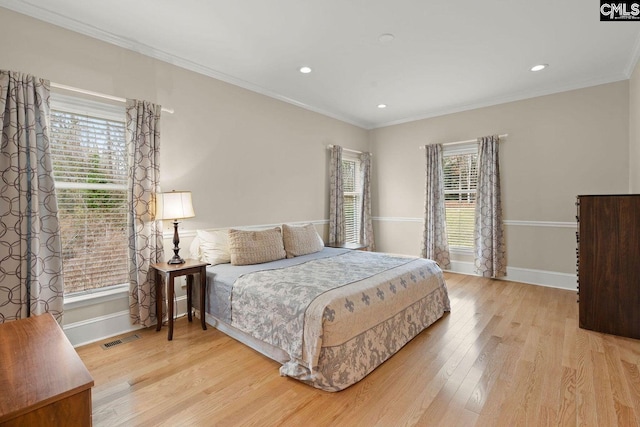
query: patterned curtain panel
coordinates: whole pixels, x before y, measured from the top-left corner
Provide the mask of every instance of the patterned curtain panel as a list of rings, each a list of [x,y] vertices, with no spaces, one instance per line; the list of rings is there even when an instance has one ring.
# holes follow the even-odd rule
[[[501,277],[506,276],[506,254],[502,215],[499,164],[499,137],[496,135],[479,138],[478,169],[478,176],[475,217],[475,261],[476,273],[486,277]]]
[[[133,323],[146,327],[154,325],[162,319],[156,320],[154,277],[149,265],[163,261],[163,242],[161,225],[153,220],[155,193],[159,192],[160,124],[161,106],[144,101],[127,100],[126,117],[126,124],[129,164],[129,217],[128,221],[129,239],[130,309],[130,315]]]
[[[360,219],[360,243],[366,246],[366,250],[371,251],[375,251],[375,245],[371,213],[371,193],[370,189],[371,183],[371,161],[372,155],[369,153],[362,153],[360,156],[360,168],[362,187],[362,203]]]
[[[330,169],[329,173],[330,177],[329,199],[329,242],[340,244],[345,242],[345,221],[343,207],[344,192],[343,189],[342,164],[342,147],[335,145],[330,149]]]
[[[49,81],[25,74],[0,70],[0,120],[2,127],[0,166],[1,179],[0,184],[0,261],[0,323],[49,312],[61,323],[63,308],[62,252],[49,142]]]
[[[425,146],[426,160],[425,220],[423,238],[422,257],[434,260],[438,263],[441,268],[446,269],[450,268],[450,257],[447,237],[445,217],[444,179],[442,145],[438,144]]]

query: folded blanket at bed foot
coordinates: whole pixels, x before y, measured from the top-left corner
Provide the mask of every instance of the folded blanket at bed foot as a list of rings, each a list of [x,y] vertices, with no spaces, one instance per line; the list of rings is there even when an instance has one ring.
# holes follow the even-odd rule
[[[344,342],[324,344],[320,349],[317,366],[308,367],[302,360],[291,360],[280,367],[280,375],[294,378],[320,389],[333,392],[342,390],[360,381],[399,350],[412,339],[443,316],[445,312],[450,312],[450,304],[442,273],[434,275],[432,280],[438,284],[427,295],[406,307],[399,312]]]

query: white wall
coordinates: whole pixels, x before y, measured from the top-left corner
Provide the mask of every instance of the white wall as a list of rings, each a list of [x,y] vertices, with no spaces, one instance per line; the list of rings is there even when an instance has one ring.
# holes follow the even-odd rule
[[[192,190],[196,217],[182,222],[180,228],[187,235],[195,229],[305,221],[322,221],[328,217],[327,186],[328,143],[364,151],[368,150],[368,134],[366,130],[124,49],[0,8],[0,38],[11,43],[0,43],[1,68],[26,72],[58,83],[121,97],[145,99],[175,110],[174,114],[163,113],[161,127],[161,185],[163,190]],[[122,297],[65,311],[65,326],[78,331],[91,329],[94,319],[103,320],[118,329],[127,324],[128,299]],[[185,255],[189,239],[182,246]],[[167,250],[167,259],[173,254]],[[104,330],[105,334],[118,332]]]
[[[514,273],[542,274],[540,281],[557,280],[563,287],[575,272],[574,202],[576,194],[625,192],[630,188],[640,189],[640,134],[636,120],[629,120],[629,112],[637,119],[640,109],[640,74],[637,67],[632,80],[438,117],[369,131],[84,36],[0,8],[0,38],[12,43],[0,43],[1,68],[26,72],[60,83],[117,96],[150,100],[175,110],[175,114],[162,114],[161,183],[163,190],[192,190],[196,217],[181,223],[183,255],[195,229],[301,221],[322,221],[328,217],[326,173],[328,159],[326,144],[337,144],[357,150],[374,152],[373,194],[374,224],[378,250],[417,255],[420,251],[424,194],[424,154],[417,147],[428,143],[462,140],[495,133],[509,133],[501,149],[509,266]],[[85,331],[97,330],[104,335],[116,333],[115,329],[128,326],[126,315],[128,300],[120,296],[92,305],[83,305],[66,311],[64,324],[86,342]],[[96,319],[113,329],[96,329]]]
[[[635,68],[629,81],[629,164],[630,170],[629,187],[630,193],[640,193],[640,63],[638,63]]]
[[[629,82],[614,83],[463,112],[374,130],[370,137],[374,154],[373,194],[376,238],[378,250],[419,255],[424,207],[424,151],[417,150],[420,145],[470,139],[491,134],[509,134],[500,147],[504,217],[506,221],[507,255],[510,269],[509,278],[516,280],[541,281],[552,286],[571,287],[575,282],[575,202],[577,194],[624,193],[628,192],[629,168]],[[454,257],[457,261],[470,261],[468,257]]]

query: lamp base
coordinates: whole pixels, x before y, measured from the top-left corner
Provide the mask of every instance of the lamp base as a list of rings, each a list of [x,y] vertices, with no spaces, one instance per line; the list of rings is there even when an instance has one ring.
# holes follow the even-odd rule
[[[178,223],[177,219],[176,218],[173,223],[174,227],[174,235],[173,239],[174,247],[173,249],[174,255],[167,263],[171,265],[174,264],[181,264],[185,263],[185,260],[181,258],[178,254],[180,248],[179,247]]]

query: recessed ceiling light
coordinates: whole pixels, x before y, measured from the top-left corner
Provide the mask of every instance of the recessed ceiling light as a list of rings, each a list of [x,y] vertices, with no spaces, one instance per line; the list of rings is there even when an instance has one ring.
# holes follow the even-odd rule
[[[309,67],[307,66],[303,66],[299,68],[299,71],[304,74],[307,74],[311,72],[313,70]]]
[[[376,106],[380,109],[383,109],[387,107],[387,105],[385,104],[381,104],[383,103],[379,104]]]
[[[540,71],[548,67],[548,64],[539,64],[530,68],[530,71],[537,72],[535,71]]]
[[[393,34],[389,33],[384,33],[386,34],[381,34],[379,37],[379,41],[382,43],[389,43],[394,40],[395,36]]]

